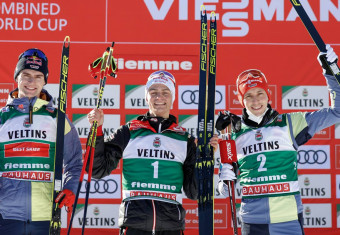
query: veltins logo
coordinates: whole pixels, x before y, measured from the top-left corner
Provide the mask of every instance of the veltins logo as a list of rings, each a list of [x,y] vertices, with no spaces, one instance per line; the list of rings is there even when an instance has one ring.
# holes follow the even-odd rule
[[[329,204],[323,203],[325,204],[304,204],[303,206],[304,208],[303,212],[304,220],[304,227],[307,228],[331,228],[332,226],[332,213],[331,204],[327,203]]]
[[[87,212],[87,216],[85,222],[86,229],[87,228],[118,228],[118,221],[119,205],[115,204],[89,204],[88,207]],[[75,228],[81,228],[83,223],[84,208],[84,204],[78,204],[76,209],[73,226]]]
[[[90,124],[87,119],[87,114],[73,114],[72,117],[72,121],[75,126],[76,129],[80,138],[87,138],[89,133],[90,133]],[[103,132],[105,136],[107,136],[112,133],[120,126],[120,115],[106,114],[105,115],[105,120],[103,126]]]
[[[145,85],[125,85],[125,108],[132,109],[148,109],[148,105],[145,99]]]
[[[199,92],[199,86],[197,85],[179,85],[178,88],[178,109],[193,109],[197,110],[198,108]],[[216,86],[215,99],[215,109],[222,109],[222,110],[226,109],[225,90],[225,86],[219,85],[220,86]]]
[[[328,174],[311,174],[309,175],[299,175],[298,178],[300,189],[300,191],[302,198],[306,199],[325,198],[331,198],[331,176]]]
[[[99,89],[98,91],[98,84],[94,85],[76,84],[72,84],[72,108],[87,108],[91,109],[97,107]],[[104,94],[103,92],[101,107],[107,109],[120,109],[120,85],[106,85],[104,88]]]
[[[329,107],[329,94],[326,86],[282,86],[282,109],[303,110],[317,110],[323,108]]]
[[[330,146],[328,145],[303,145],[298,148],[297,163],[298,161],[298,169],[330,169]]]

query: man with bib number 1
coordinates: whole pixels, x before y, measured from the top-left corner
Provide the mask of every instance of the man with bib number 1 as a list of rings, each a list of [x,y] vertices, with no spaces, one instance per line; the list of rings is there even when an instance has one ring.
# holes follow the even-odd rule
[[[145,114],[117,129],[114,133],[104,140],[102,129],[104,114],[101,109],[94,109],[88,115],[89,122],[98,121],[98,131],[93,166],[93,178],[101,178],[110,174],[117,166],[121,158],[123,162],[122,180],[123,190],[123,201],[120,208],[119,217],[120,234],[133,235],[182,235],[185,227],[185,211],[182,206],[182,189],[189,199],[196,200],[198,192],[194,171],[196,160],[196,148],[195,139],[186,132],[184,128],[176,124],[176,118],[169,113],[175,99],[175,77],[167,71],[156,71],[149,76],[145,89],[145,97],[150,110]],[[216,149],[218,144],[218,139],[215,135],[209,143]]]

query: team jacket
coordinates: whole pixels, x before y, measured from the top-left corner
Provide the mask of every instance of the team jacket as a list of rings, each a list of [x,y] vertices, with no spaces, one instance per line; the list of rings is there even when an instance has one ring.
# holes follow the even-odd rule
[[[130,227],[147,231],[184,230],[185,218],[185,211],[181,205],[182,199],[182,188],[188,198],[195,200],[197,197],[197,183],[194,175],[196,146],[193,137],[189,137],[187,132],[176,124],[176,118],[172,115],[167,119],[151,117],[147,114],[139,117],[131,122],[122,126],[106,139],[102,136],[98,135],[96,145],[93,169],[93,178],[101,178],[110,174],[112,170],[116,168],[121,158],[123,162],[122,185],[123,183],[123,200],[119,214],[119,226],[124,227]]]
[[[57,110],[52,107],[52,97],[43,89],[39,98],[35,97],[30,100],[27,97],[23,98],[15,98],[18,92],[17,89],[10,93],[7,105],[1,109],[0,117],[0,213],[4,219],[12,219],[26,221],[47,221],[51,219],[52,209],[52,205],[54,165],[56,130],[56,118]],[[71,122],[67,119],[65,126],[64,157],[64,173],[63,178],[64,184],[64,188],[71,190],[75,193],[82,166],[82,153],[80,141],[76,130]],[[33,122],[31,125],[28,120],[30,107],[33,112]]]
[[[245,110],[243,111],[241,132],[231,134],[232,138],[236,140],[237,156],[240,172],[239,178],[242,189],[242,200],[240,212],[241,220],[246,223],[260,224],[277,223],[290,221],[298,219],[298,214],[302,213],[303,209],[298,182],[297,167],[297,148],[301,145],[305,144],[315,133],[340,121],[340,87],[333,76],[325,75],[331,96],[331,107],[312,112],[296,112],[284,114],[280,114],[269,107],[261,123],[258,124],[250,120]]]

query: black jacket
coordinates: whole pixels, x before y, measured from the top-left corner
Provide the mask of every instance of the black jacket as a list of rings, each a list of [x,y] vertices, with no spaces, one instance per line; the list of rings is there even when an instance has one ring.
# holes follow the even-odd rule
[[[185,211],[181,204],[174,204],[161,201],[141,199],[143,200],[132,200],[122,203],[119,215],[119,225],[125,227],[131,227],[148,231],[152,231],[154,222],[153,219],[156,218],[156,231],[184,229],[185,221]],[[97,136],[93,167],[92,178],[102,178],[110,174],[117,166],[130,139],[130,133],[129,129],[130,123],[128,123],[119,128],[112,134],[104,140],[104,136]],[[194,174],[196,159],[196,145],[193,137],[189,137],[187,143],[187,157],[183,164],[183,171],[184,175],[183,188],[185,194],[189,199],[196,200],[198,195],[197,182]],[[172,115],[167,119],[158,117],[153,119],[148,113],[146,115],[137,117],[137,120],[146,121],[146,119],[156,131],[161,127],[160,132],[170,127],[171,124],[176,123],[176,118]],[[152,208],[155,207],[155,214]]]

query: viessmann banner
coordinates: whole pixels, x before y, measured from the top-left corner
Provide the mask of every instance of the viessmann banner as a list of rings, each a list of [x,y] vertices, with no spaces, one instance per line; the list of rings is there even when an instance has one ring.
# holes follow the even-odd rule
[[[90,128],[85,115],[96,105],[99,80],[92,79],[88,72],[88,65],[102,54],[114,40],[114,55],[119,70],[117,79],[108,78],[104,93],[105,102],[102,107],[106,115],[104,126],[105,135],[112,134],[120,125],[146,112],[148,107],[145,101],[144,85],[148,76],[154,71],[164,69],[172,73],[176,79],[176,97],[172,112],[191,134],[196,134],[199,60],[200,14],[201,4],[205,6],[209,18],[213,10],[217,15],[217,78],[216,107],[217,111],[226,109],[240,116],[242,108],[237,99],[235,81],[238,75],[246,69],[257,68],[265,74],[270,84],[271,105],[280,112],[311,111],[330,107],[327,86],[320,66],[316,59],[319,52],[291,4],[289,0],[131,0],[127,1],[111,0],[58,0],[52,1],[6,0],[0,2],[0,86],[1,106],[6,105],[8,93],[17,87],[13,77],[15,67],[20,53],[29,48],[38,48],[44,51],[49,61],[49,75],[47,89],[54,97],[53,102],[56,107],[58,90],[62,42],[66,35],[71,37],[67,113],[74,124],[84,144]],[[319,131],[307,144],[298,149],[299,179],[304,208],[306,234],[324,234],[331,235],[339,233],[340,223],[339,215],[340,201],[339,185],[340,179],[340,124]],[[89,214],[85,221],[89,234],[108,234],[117,233],[118,213],[109,214],[112,210],[117,211],[121,201],[121,180],[122,164],[117,169],[104,179],[95,181],[91,188]],[[325,42],[331,44],[335,51],[340,55],[340,0],[300,0],[303,6]],[[216,235],[232,233],[229,203],[220,195],[216,195]],[[197,234],[197,203],[184,198],[184,206],[188,213],[186,234],[191,235]],[[81,213],[84,201],[82,188],[74,234],[79,234],[82,221]],[[237,185],[237,208],[239,208],[242,189]],[[63,229],[70,215],[63,214]],[[221,157],[216,153],[216,167]],[[217,180],[218,167],[215,172]]]

